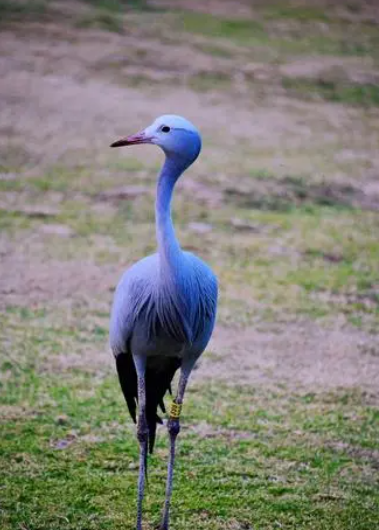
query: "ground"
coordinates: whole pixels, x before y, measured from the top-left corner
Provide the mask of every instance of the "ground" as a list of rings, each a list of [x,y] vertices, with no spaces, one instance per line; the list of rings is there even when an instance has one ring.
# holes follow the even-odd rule
[[[379,345],[378,336],[379,312],[379,152],[379,11],[375,1],[247,1],[101,1],[33,2],[0,0],[0,95],[3,109],[0,114],[1,392],[1,527],[5,530],[108,530],[134,528],[138,444],[118,384],[108,342],[108,319],[113,290],[124,268],[155,249],[153,204],[156,174],[163,157],[153,146],[113,151],[107,146],[120,136],[136,132],[164,113],[182,113],[198,126],[204,137],[203,154],[178,185],[173,209],[179,241],[211,264],[220,280],[220,305],[215,335],[192,378],[184,408],[173,499],[172,529],[223,530],[372,530],[379,526]],[[155,528],[163,501],[167,451],[166,429],[159,429],[145,504],[145,529]]]

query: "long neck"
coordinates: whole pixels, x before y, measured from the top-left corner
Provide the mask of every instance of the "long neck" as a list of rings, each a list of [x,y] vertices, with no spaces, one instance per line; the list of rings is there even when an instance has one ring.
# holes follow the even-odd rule
[[[158,246],[158,250],[162,271],[169,270],[173,273],[177,269],[182,256],[182,251],[179,243],[176,237],[171,216],[171,201],[174,187],[177,180],[186,167],[171,158],[166,159],[158,179],[156,201],[156,231]]]

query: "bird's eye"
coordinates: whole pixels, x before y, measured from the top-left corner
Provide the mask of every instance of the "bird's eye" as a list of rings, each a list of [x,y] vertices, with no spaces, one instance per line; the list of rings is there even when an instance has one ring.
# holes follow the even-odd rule
[[[162,126],[161,131],[165,133],[171,132],[170,131],[170,127],[168,126]]]

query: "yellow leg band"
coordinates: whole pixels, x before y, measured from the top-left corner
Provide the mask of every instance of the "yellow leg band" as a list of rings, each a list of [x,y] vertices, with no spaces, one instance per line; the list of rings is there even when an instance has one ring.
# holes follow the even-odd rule
[[[171,403],[170,414],[170,418],[174,419],[178,419],[180,417],[182,406],[181,404],[178,404],[174,402]]]

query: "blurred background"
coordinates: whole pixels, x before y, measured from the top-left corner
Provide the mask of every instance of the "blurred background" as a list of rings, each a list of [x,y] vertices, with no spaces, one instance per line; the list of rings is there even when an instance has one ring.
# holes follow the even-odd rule
[[[177,529],[283,529],[372,530],[379,526],[378,326],[379,320],[379,6],[376,1],[342,0],[136,0],[0,1],[0,200],[1,412],[3,436],[0,443],[3,483],[0,516],[4,530],[133,528],[138,448],[116,378],[108,343],[108,319],[113,290],[123,270],[139,258],[155,250],[154,199],[156,176],[163,154],[151,146],[111,151],[108,144],[122,136],[137,132],[163,113],[181,114],[195,123],[204,139],[202,155],[176,186],[174,220],[181,244],[209,262],[219,276],[221,296],[217,330],[213,340],[192,380],[184,417],[174,497],[173,527]],[[167,453],[165,430],[160,431],[145,508],[151,529],[159,521]]]

